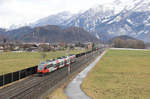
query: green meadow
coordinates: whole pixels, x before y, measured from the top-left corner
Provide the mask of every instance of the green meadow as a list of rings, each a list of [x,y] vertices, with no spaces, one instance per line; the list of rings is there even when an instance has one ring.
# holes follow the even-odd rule
[[[111,50],[111,49],[107,51],[107,52],[97,64],[91,71],[88,75],[88,77],[86,78],[81,86],[84,92],[88,95],[94,99],[150,99],[150,51],[146,51],[138,50],[139,51],[131,50]]]
[[[32,67],[40,63],[40,61],[42,58],[41,53],[37,52],[20,52],[22,53],[16,52],[0,52],[0,75],[4,73],[14,72],[15,71],[23,69],[30,67]],[[46,54],[46,56],[44,60],[49,59],[57,58],[57,57],[69,54],[75,54],[80,53],[86,50],[72,50],[70,51],[62,51],[48,52],[44,53]]]

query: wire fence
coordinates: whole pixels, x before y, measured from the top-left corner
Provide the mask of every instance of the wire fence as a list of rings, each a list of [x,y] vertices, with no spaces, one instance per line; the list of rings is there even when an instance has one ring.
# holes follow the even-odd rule
[[[34,66],[34,67],[27,68],[22,70],[10,73],[1,75],[0,78],[0,86],[2,86],[13,82],[26,77],[36,73],[37,67],[38,66]]]

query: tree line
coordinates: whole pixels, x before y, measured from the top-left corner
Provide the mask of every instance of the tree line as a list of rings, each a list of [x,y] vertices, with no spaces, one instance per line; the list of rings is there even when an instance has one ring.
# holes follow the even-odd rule
[[[129,39],[124,40],[119,38],[115,38],[117,39],[113,40],[113,46],[116,48],[130,48],[141,49],[145,49],[145,45],[143,41],[139,40]]]

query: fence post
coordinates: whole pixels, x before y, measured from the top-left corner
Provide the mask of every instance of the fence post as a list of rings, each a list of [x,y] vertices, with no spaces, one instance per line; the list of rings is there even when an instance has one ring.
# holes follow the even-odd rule
[[[19,81],[20,79],[20,70],[19,72]]]
[[[12,83],[13,81],[13,71],[12,73]]]
[[[70,74],[71,68],[70,67],[70,63],[68,66],[68,74]]]
[[[5,82],[4,79],[5,81],[4,76],[4,72],[3,74],[3,87],[5,83]]]

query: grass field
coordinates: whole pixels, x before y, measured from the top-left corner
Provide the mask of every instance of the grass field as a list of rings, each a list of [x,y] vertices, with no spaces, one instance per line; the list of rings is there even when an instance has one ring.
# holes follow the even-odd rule
[[[67,97],[64,93],[64,89],[63,91],[64,88],[61,87],[57,89],[56,90],[46,97],[46,99],[67,99]]]
[[[94,99],[150,99],[150,51],[144,51],[138,50],[140,51],[122,50],[109,50],[104,56],[101,60],[92,70],[88,75],[88,77],[86,78],[81,86],[83,90],[86,94],[90,96]]]
[[[15,71],[30,67],[34,66],[40,63],[41,55],[39,52],[23,52],[19,53],[13,52],[1,52],[0,55],[0,75],[4,73],[14,72]],[[68,55],[65,53],[69,53],[69,54],[73,53],[75,54],[80,53],[86,50],[72,50],[70,51],[61,51],[51,52],[47,52],[46,55],[47,55],[45,59],[50,59],[65,55]]]

